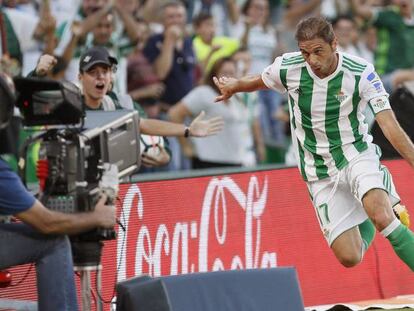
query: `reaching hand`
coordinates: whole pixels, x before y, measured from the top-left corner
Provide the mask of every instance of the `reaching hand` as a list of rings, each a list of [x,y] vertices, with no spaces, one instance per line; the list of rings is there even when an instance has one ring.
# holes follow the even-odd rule
[[[51,55],[45,54],[40,57],[40,58],[35,70],[37,75],[41,77],[44,76],[46,76],[49,71],[56,65],[57,61],[55,57]]]
[[[146,167],[157,167],[162,166],[168,164],[170,160],[170,156],[166,150],[163,146],[158,146],[156,147],[160,150],[157,154],[151,153],[153,154],[149,154],[146,152],[143,153],[141,159],[142,164]]]
[[[207,120],[203,120],[205,113],[203,110],[192,122],[190,125],[190,135],[196,137],[202,137],[214,135],[221,131],[224,125],[223,118],[219,116]]]
[[[217,102],[229,99],[235,92],[233,91],[235,86],[236,86],[238,81],[236,78],[226,77],[222,77],[218,78],[213,76],[213,80],[215,84],[218,88],[221,94],[221,95],[216,97],[214,102]]]

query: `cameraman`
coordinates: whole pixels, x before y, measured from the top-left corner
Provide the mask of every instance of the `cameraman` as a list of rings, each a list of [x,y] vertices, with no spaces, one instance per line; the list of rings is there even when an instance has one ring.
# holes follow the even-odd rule
[[[71,250],[69,240],[65,234],[75,234],[98,227],[111,228],[115,225],[115,210],[113,206],[106,205],[106,196],[102,196],[92,212],[71,214],[65,214],[47,209],[31,194],[25,188],[19,178],[0,157],[0,270],[22,264],[35,263],[36,267],[38,298],[38,310],[78,310],[77,297],[74,276]],[[13,97],[4,77],[0,75],[0,131],[6,127],[6,116],[10,114],[10,108],[4,107],[13,107]],[[21,223],[12,222],[9,216],[15,216],[23,222]]]

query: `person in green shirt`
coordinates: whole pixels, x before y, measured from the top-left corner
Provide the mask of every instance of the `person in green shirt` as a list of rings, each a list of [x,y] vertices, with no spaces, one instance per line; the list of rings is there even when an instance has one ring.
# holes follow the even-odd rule
[[[350,0],[352,9],[356,15],[373,24],[377,29],[377,47],[375,53],[375,67],[380,75],[386,89],[390,92],[399,84],[405,81],[414,79],[414,55],[412,52],[414,48],[414,27],[413,4],[411,0],[392,0],[391,5],[379,10],[374,10],[368,5],[364,5],[358,0]]]

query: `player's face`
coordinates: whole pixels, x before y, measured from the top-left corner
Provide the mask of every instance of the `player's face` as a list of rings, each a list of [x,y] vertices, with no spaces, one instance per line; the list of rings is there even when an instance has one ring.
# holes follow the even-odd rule
[[[111,81],[111,76],[112,72],[110,66],[99,64],[94,66],[87,71],[79,75],[80,82],[81,82],[84,95],[86,99],[98,100],[102,100],[105,95],[108,91]]]
[[[301,53],[305,60],[309,65],[314,73],[316,75],[320,78],[323,78],[329,75],[335,71],[337,64],[337,58],[336,49],[337,43],[336,39],[330,44],[319,38],[314,39],[305,41],[301,41],[298,43]]]

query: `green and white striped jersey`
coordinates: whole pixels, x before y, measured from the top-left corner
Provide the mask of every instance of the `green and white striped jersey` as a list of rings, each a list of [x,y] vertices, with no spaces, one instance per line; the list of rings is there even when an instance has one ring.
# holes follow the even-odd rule
[[[368,128],[363,113],[368,103],[375,114],[386,109],[391,109],[388,99],[388,95],[374,69],[373,65],[358,57],[338,52],[339,58],[337,69],[330,75],[322,79],[316,76],[303,58],[300,52],[283,54],[262,72],[262,78],[266,86],[282,93],[288,91],[289,109],[293,143],[297,145],[297,152],[298,166],[305,181],[316,181],[334,175],[343,168],[357,155],[368,148],[372,141],[372,137],[368,132]]]

